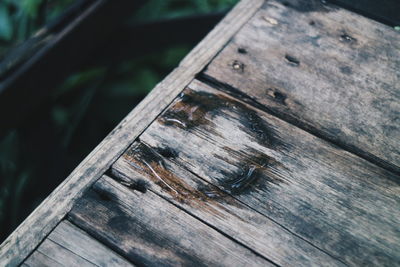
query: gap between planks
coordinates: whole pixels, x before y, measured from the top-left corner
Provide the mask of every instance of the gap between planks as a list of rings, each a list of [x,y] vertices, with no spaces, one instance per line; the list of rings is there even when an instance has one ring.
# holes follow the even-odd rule
[[[138,266],[212,266],[216,265],[229,266],[235,265],[242,266],[267,266],[272,265],[269,261],[205,224],[181,209],[177,207],[151,191],[144,193],[132,190],[105,175],[96,182],[74,206],[68,215],[68,219],[126,258]]]

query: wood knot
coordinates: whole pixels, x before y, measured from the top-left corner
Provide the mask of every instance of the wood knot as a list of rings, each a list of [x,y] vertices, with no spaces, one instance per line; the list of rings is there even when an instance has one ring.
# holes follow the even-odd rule
[[[341,34],[339,39],[340,39],[341,42],[346,43],[352,44],[357,42],[357,39],[351,36],[346,33],[342,33],[344,34]]]
[[[243,54],[247,54],[247,50],[244,48],[238,48],[237,51],[238,53]]]
[[[285,55],[285,61],[286,59],[287,63],[293,66],[297,66],[296,67],[300,65],[300,61],[296,58],[288,54]]]

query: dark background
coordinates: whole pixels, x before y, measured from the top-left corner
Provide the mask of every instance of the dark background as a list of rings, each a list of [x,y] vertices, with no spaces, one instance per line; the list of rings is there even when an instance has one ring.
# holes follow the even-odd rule
[[[124,39],[108,40],[109,49],[102,50],[93,63],[75,69],[53,87],[45,101],[30,114],[24,114],[25,120],[16,127],[3,127],[0,137],[0,242],[53,190],[55,189],[84,158],[127,114],[160,81],[169,73],[190,50],[238,0],[150,0],[138,10],[134,11],[124,22],[124,27],[129,29],[139,24],[138,31]],[[19,54],[15,47],[21,46],[40,29],[58,19],[75,0],[1,0],[0,5],[0,63],[11,53]],[[331,0],[336,3],[392,26],[399,30],[400,1],[396,0]],[[147,38],[142,32],[158,33],[152,38]],[[22,99],[20,104],[29,103],[29,99]],[[61,60],[54,68],[63,67]],[[155,23],[164,20],[174,23]],[[50,79],[53,73],[46,73]],[[139,25],[152,25],[144,28]]]

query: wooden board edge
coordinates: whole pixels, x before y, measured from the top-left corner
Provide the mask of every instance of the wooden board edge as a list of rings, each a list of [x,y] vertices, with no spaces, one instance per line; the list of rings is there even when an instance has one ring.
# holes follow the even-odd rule
[[[75,200],[81,196],[83,191],[99,178],[142,132],[170,103],[222,48],[225,43],[242,27],[263,4],[265,0],[241,0],[233,9],[183,60],[181,64],[151,91],[146,98],[127,115],[119,124],[77,167],[19,226],[0,246],[0,266],[14,266],[22,263],[25,258],[29,255],[52,230],[71,208]]]

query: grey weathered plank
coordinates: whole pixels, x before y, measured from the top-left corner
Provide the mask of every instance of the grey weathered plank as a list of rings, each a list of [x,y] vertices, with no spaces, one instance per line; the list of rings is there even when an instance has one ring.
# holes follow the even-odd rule
[[[320,1],[296,0],[286,1],[272,0],[267,2],[239,32],[205,70],[205,75],[225,85],[226,90],[234,93],[235,89],[247,95],[249,101],[256,101],[274,114],[335,143],[390,170],[400,173],[400,34],[389,27],[342,9],[322,5]]]
[[[268,261],[213,229],[159,196],[150,191],[144,193],[130,189],[108,177],[104,176],[98,181],[93,186],[75,205],[69,214],[69,219],[136,264],[150,266],[216,266],[272,266]]]
[[[23,263],[28,266],[134,266],[123,258],[91,237],[86,233],[69,222],[67,221],[62,221],[33,253]]]
[[[193,78],[216,54],[221,48],[256,11],[263,4],[264,0],[242,0],[184,59],[176,69],[160,83],[150,93],[87,157],[53,193],[48,196],[41,204],[0,246],[0,265],[15,265],[21,263],[24,259],[46,236],[59,222],[71,208],[74,202],[95,180],[99,178],[135,139],[181,91]]]
[[[238,241],[281,266],[288,266],[294,263],[303,266],[320,266],[322,261],[326,267],[342,265],[342,263],[316,248],[273,221],[237,200],[236,199],[169,160],[168,157],[173,157],[174,153],[167,149],[155,150],[150,148],[143,143],[135,143],[112,167],[112,172],[118,181],[133,188],[142,185],[166,199],[222,232]]]
[[[238,199],[324,251],[348,264],[355,265],[369,264],[386,265],[400,264],[400,234],[398,226],[400,219],[400,177],[361,158],[343,150],[271,115],[256,109],[202,83],[194,80],[179,98],[140,136],[140,140],[155,150],[168,150],[172,160],[211,183],[228,192]],[[174,189],[179,192],[180,187]]]

